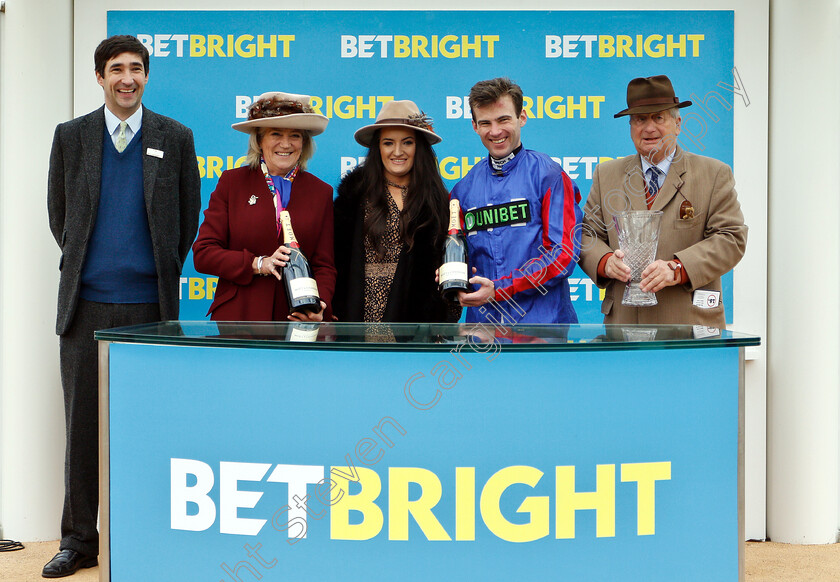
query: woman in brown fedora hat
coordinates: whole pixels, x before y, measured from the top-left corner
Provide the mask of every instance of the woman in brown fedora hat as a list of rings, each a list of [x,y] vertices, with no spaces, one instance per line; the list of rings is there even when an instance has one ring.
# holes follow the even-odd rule
[[[210,312],[213,320],[252,321],[280,320],[321,321],[325,316],[331,319],[331,303],[335,282],[333,243],[332,187],[304,170],[314,151],[312,136],[322,133],[328,122],[327,118],[313,112],[307,96],[275,92],[262,94],[249,109],[248,120],[231,126],[250,135],[246,166],[223,172],[212,195],[193,250],[196,271],[220,277]],[[293,229],[302,253],[309,261],[321,300],[321,310],[314,313],[289,313],[281,272],[289,258],[289,248],[283,245],[279,217],[283,209],[289,212]]]
[[[384,104],[374,124],[359,129],[354,136],[358,143],[369,148],[365,161],[342,179],[335,202],[335,245],[337,277],[334,311],[340,321],[395,322],[426,322],[455,321],[460,315],[460,308],[448,306],[440,297],[435,280],[435,269],[439,267],[448,216],[448,193],[441,179],[432,146],[442,140],[433,130],[430,119],[411,101],[392,101]]]

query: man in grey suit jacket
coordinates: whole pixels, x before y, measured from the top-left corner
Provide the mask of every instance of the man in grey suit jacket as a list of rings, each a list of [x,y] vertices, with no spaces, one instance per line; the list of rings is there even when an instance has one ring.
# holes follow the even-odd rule
[[[747,230],[734,187],[734,179],[730,167],[714,159],[685,152],[677,144],[681,123],[679,109],[691,105],[690,101],[679,102],[667,76],[632,79],[627,90],[627,108],[614,117],[630,116],[630,133],[638,154],[598,164],[585,208],[580,266],[600,288],[606,288],[602,309],[605,323],[693,324],[719,328],[725,328],[724,308],[721,299],[721,277],[739,262],[745,251]],[[630,278],[630,268],[624,263],[612,217],[622,210],[648,210],[663,211],[656,260],[642,271],[641,289],[657,293],[658,305],[651,307],[634,307],[622,305],[624,289]]]
[[[197,230],[200,203],[200,180],[191,130],[175,121],[144,108],[141,103],[149,72],[149,52],[134,36],[115,36],[102,41],[94,55],[97,82],[104,88],[104,107],[56,127],[49,167],[48,206],[51,232],[62,250],[56,331],[60,338],[60,357],[66,421],[65,496],[59,553],[43,568],[43,577],[63,577],[97,563],[98,535],[96,528],[98,508],[98,357],[93,332],[98,329],[178,318],[180,272]]]

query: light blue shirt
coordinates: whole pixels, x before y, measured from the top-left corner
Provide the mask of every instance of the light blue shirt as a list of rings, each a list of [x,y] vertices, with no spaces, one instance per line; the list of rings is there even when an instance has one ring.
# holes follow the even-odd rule
[[[142,121],[142,115],[143,109],[142,106],[126,120],[127,126],[125,131],[126,139],[126,146],[130,143],[136,133],[140,132]],[[104,110],[106,127],[115,146],[119,130],[121,120],[105,106]]]
[[[658,186],[661,188],[664,183],[665,178],[673,161],[675,153],[674,149],[661,161],[655,166],[659,171],[659,175]],[[648,169],[654,166],[644,156],[640,156],[641,158],[642,169],[646,182],[648,182]]]

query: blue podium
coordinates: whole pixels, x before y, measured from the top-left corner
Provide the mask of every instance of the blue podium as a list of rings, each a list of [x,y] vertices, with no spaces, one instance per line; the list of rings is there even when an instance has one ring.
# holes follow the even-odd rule
[[[465,325],[164,322],[100,331],[101,566],[102,580],[279,580],[423,581],[432,580],[738,581],[743,579],[743,347],[760,344],[756,336],[693,326],[522,325],[511,328]],[[132,556],[139,549],[156,560],[139,571]]]

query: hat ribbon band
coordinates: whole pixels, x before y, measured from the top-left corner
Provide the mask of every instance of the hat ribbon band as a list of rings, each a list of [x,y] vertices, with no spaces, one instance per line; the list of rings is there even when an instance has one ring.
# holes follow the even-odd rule
[[[431,125],[422,119],[404,118],[385,118],[383,119],[379,119],[374,122],[374,125],[391,125],[393,124],[406,125],[434,133]]]
[[[673,103],[678,104],[680,100],[676,97],[670,98],[663,98],[653,98],[636,100],[632,104],[628,103],[628,106],[631,108],[641,106],[665,104],[669,104]]]
[[[374,124],[376,125],[385,124],[398,124],[415,125],[407,118],[388,118],[384,119],[376,120]]]

